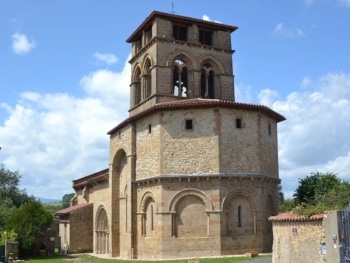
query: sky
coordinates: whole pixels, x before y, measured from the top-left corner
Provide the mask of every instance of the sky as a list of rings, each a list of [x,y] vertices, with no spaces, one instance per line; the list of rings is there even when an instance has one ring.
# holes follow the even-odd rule
[[[342,179],[350,182],[350,0],[222,0],[218,1],[156,0],[115,1],[111,0],[54,0],[50,1],[0,0],[0,163],[12,171],[18,171],[22,175],[20,187],[38,198],[62,199],[63,195],[74,192],[71,181],[109,167],[109,138],[107,132],[128,117],[129,101],[130,67],[129,62],[132,46],[125,41],[153,10],[238,26],[238,30],[232,33],[233,60],[236,92],[236,101],[263,104],[285,116],[287,120],[278,124],[279,164],[279,175],[282,181],[282,190],[287,198],[291,198],[298,185],[298,181],[314,172],[332,172]]]

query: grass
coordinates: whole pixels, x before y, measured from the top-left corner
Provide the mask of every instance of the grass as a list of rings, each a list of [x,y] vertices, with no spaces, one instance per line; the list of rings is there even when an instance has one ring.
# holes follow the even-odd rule
[[[47,257],[42,257],[34,259],[27,260],[24,262],[37,263],[70,263],[68,262],[75,263],[131,263],[129,262],[152,263],[166,262],[173,263],[188,263],[188,259],[176,260],[153,261],[133,260],[127,260],[99,258],[85,254],[81,254],[77,255],[73,255],[65,256],[55,255]],[[267,255],[258,256],[253,258],[245,257],[233,257],[211,258],[202,258],[198,261],[201,263],[226,263],[243,262],[249,260],[265,258],[269,258],[272,256]]]

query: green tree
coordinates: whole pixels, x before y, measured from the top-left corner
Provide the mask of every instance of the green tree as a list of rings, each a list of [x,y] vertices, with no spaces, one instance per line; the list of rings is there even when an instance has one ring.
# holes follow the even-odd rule
[[[286,198],[288,199],[283,200],[283,202],[279,203],[279,212],[283,212],[292,211],[295,206],[296,206],[295,203],[294,199]]]
[[[26,194],[25,190],[19,190],[19,184],[21,176],[18,171],[13,172],[5,168],[5,167],[2,163],[0,166],[0,232],[4,231],[5,227],[5,223],[8,217],[12,215],[16,208],[20,207],[24,203],[25,203],[28,198],[27,194]]]
[[[15,206],[18,207],[22,204],[28,199],[28,195],[26,194],[25,190],[20,190],[19,188],[19,184],[21,177],[21,176],[18,171],[14,172],[11,171],[5,168],[5,167],[2,163],[0,166],[0,200],[2,200],[6,198],[10,198]]]
[[[293,196],[297,206],[292,210],[298,214],[311,215],[332,210],[342,210],[346,208],[350,201],[350,183],[342,180],[337,177],[334,173],[318,173],[313,173],[305,178],[299,180],[299,185],[295,192]]]
[[[62,207],[63,209],[69,207],[70,205],[70,201],[74,196],[76,194],[72,193],[70,194],[65,194],[62,198]]]
[[[14,231],[18,235],[17,238],[20,243],[21,248],[25,250],[30,250],[36,245],[37,239],[40,235],[40,233],[45,231],[52,223],[53,217],[50,212],[46,211],[43,207],[40,202],[36,201],[34,197],[30,197],[27,202],[22,205],[10,216],[6,222],[6,231]]]
[[[341,184],[342,183],[340,179],[333,173],[326,173],[324,174],[320,174],[320,176],[315,187],[315,197],[316,199],[323,198],[325,194],[327,194],[330,190],[338,188]]]
[[[316,194],[316,186],[321,176],[321,173],[317,172],[315,173],[311,173],[311,175],[307,176],[303,179],[299,179],[299,185],[293,195],[294,199],[297,204],[306,203],[310,203],[308,204],[314,203]]]

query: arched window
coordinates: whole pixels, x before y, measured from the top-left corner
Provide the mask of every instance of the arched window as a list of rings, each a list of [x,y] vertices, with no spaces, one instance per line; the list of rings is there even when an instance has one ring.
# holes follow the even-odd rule
[[[144,71],[144,76],[143,74],[144,80],[143,86],[144,92],[143,97],[144,99],[149,97],[151,94],[151,63],[149,59],[148,58],[145,62]]]
[[[227,234],[231,236],[244,236],[253,235],[255,230],[255,216],[253,207],[251,201],[248,197],[244,195],[238,194],[233,197],[229,202],[227,208],[228,212],[227,217]]]
[[[142,198],[141,205],[141,210],[142,214],[141,219],[141,234],[142,236],[151,237],[155,236],[156,234],[154,230],[157,224],[157,221],[155,220],[156,216],[156,210],[157,212],[154,196],[149,192],[145,194],[146,195]]]
[[[135,71],[133,79],[134,97],[134,105],[137,105],[141,100],[141,72],[139,67],[137,67],[136,71]]]
[[[174,60],[173,65],[173,95],[181,97],[186,97],[188,96],[187,91],[188,93],[188,75],[186,63],[182,60],[178,58]]]
[[[215,91],[214,93],[215,87],[215,75],[214,71],[212,67],[209,63],[205,63],[202,68],[201,71],[201,97],[203,98],[207,98],[214,99],[215,97]]]

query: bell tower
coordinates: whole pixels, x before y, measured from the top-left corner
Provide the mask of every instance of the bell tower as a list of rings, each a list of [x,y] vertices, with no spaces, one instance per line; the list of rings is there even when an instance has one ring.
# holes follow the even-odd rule
[[[129,63],[131,64],[130,105],[129,115],[132,116],[151,107],[156,104],[166,102],[198,98],[234,101],[234,79],[232,61],[231,33],[238,27],[183,16],[153,11],[126,41],[132,44],[132,57]]]
[[[278,185],[280,181],[278,171],[278,155],[277,124],[286,118],[263,105],[235,102],[234,77],[232,59],[231,34],[237,27],[199,19],[153,11],[127,39],[132,45],[129,117],[108,132],[110,136],[109,199],[106,211],[109,216],[111,255],[123,258],[148,259],[152,258],[165,259],[201,256],[242,254],[251,248],[259,252],[270,252],[272,247],[272,228],[268,218],[276,213],[278,205]]]

